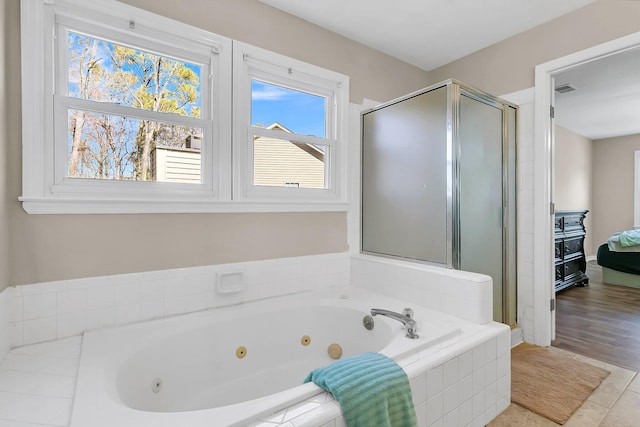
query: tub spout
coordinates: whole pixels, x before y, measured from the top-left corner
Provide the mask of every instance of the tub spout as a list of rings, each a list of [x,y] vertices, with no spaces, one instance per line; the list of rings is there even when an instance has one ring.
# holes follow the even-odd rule
[[[413,318],[413,310],[406,308],[404,309],[403,313],[399,313],[387,310],[374,308],[370,310],[372,316],[381,315],[397,320],[403,324],[405,328],[406,332],[405,337],[412,339],[420,338],[416,333],[417,329],[417,324]]]

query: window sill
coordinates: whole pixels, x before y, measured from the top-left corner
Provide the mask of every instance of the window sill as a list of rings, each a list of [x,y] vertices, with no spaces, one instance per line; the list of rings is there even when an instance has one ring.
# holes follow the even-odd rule
[[[284,202],[280,201],[271,203],[261,202],[201,201],[203,200],[155,201],[119,200],[87,200],[34,198],[20,197],[24,211],[30,214],[139,214],[162,213],[238,213],[261,212],[334,212],[347,211],[349,204],[345,202],[328,201],[324,202]]]

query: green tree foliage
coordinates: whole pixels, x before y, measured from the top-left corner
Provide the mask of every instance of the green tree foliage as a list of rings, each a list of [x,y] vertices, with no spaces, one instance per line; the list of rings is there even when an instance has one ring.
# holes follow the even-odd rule
[[[90,37],[71,33],[69,40],[69,94],[74,97],[100,102],[112,102],[123,106],[145,110],[200,118],[200,80],[194,66],[179,60],[104,41]],[[149,120],[119,117],[76,110],[69,112],[70,132],[69,175],[108,179],[126,179],[151,180],[150,164],[151,152],[158,145],[177,147],[183,146],[187,137],[200,131],[189,127]]]

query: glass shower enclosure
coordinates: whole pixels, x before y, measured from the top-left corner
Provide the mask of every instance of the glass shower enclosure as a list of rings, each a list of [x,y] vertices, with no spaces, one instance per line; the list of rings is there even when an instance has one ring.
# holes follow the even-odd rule
[[[517,106],[458,81],[451,79],[386,103],[362,114],[362,162],[361,251],[365,253],[415,261],[486,274],[492,277],[494,289],[494,320],[516,326],[516,124]]]

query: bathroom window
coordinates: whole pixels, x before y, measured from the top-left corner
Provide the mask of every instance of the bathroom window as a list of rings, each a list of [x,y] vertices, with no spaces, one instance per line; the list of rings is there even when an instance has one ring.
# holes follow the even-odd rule
[[[114,213],[308,211],[346,210],[345,171],[349,81],[347,76],[248,45],[112,0],[67,0],[45,1],[21,0],[22,49],[23,185],[22,206],[29,213]]]
[[[307,64],[238,42],[234,42],[234,98],[236,115],[234,142],[236,181],[235,197],[240,200],[294,200],[331,201],[340,200],[345,196],[341,184],[344,171],[344,148],[339,141],[344,141],[344,125],[348,92],[348,79],[343,75]]]
[[[23,37],[22,55],[23,63],[23,208],[31,213],[189,212],[207,209],[207,205],[230,197],[230,189],[222,185],[222,173],[230,174],[230,153],[224,156],[231,139],[231,92],[228,88],[231,80],[231,41],[174,21],[112,1],[59,0],[52,2],[25,0],[21,2]]]

